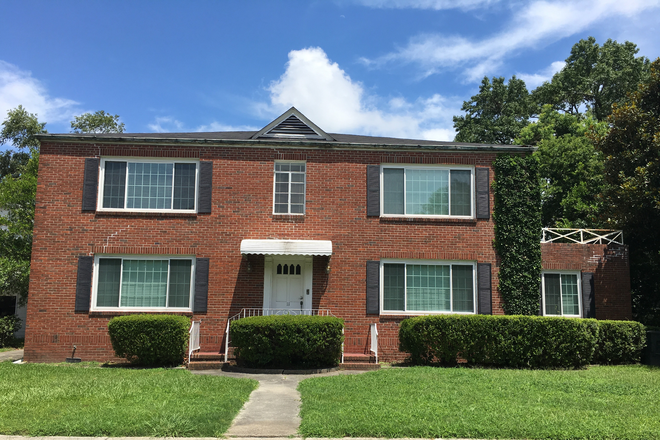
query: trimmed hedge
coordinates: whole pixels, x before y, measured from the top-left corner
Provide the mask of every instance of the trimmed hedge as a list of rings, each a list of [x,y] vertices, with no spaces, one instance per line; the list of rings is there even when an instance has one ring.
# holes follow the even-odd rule
[[[189,337],[190,319],[184,316],[170,315],[153,315],[144,314],[136,315],[119,316],[111,319],[108,324],[109,334],[116,356],[125,358],[134,365],[149,366],[175,366],[184,363],[186,349]]]
[[[598,321],[591,319],[576,319],[528,316],[451,315],[436,315],[408,318],[401,322],[399,333],[400,349],[409,353],[413,364],[439,364],[447,366],[455,366],[459,357],[471,364],[477,365],[516,368],[582,368],[590,363],[598,340]]]
[[[10,316],[0,317],[0,349],[7,346],[14,341],[14,333],[21,328],[21,319],[14,315],[8,315]]]
[[[283,315],[285,316],[265,316],[251,317],[233,321],[230,327],[231,341],[238,364],[255,368],[278,368],[301,367],[314,368],[336,366],[340,361],[343,338],[343,320],[333,317]]]
[[[609,365],[640,363],[642,352],[646,344],[646,329],[641,323],[632,321],[613,321],[603,320],[598,322],[599,328],[599,333],[597,346],[591,363]]]

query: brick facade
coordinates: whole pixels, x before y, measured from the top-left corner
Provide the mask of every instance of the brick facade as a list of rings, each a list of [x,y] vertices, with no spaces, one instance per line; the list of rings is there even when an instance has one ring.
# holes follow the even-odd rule
[[[609,244],[542,243],[542,264],[543,270],[562,270],[590,272],[594,275],[595,318],[603,320],[632,320],[632,309],[628,249],[627,245]]]
[[[495,176],[491,166],[497,152],[430,149],[405,150],[313,147],[263,142],[250,148],[226,144],[147,145],[143,143],[42,139],[24,357],[27,362],[62,362],[77,345],[76,355],[85,360],[112,361],[113,357],[106,326],[110,318],[127,312],[74,312],[78,257],[102,254],[150,255],[185,255],[209,259],[208,310],[203,314],[185,313],[196,320],[201,319],[201,350],[223,352],[226,319],[244,308],[263,306],[265,256],[240,254],[242,239],[332,240],[332,257],[313,257],[313,308],[325,308],[346,321],[346,353],[362,353],[368,351],[369,324],[378,323],[381,360],[400,360],[403,356],[398,350],[398,326],[404,316],[366,315],[366,261],[387,258],[466,261],[492,264],[492,313],[503,314],[498,290],[497,261],[493,246],[494,230],[493,219],[427,219],[367,217],[366,213],[367,191],[367,165],[389,164],[457,164],[489,168],[491,182]],[[211,214],[87,212],[81,211],[85,159],[110,156],[195,158],[213,162],[212,210]],[[599,318],[630,318],[629,289],[618,288],[627,272],[627,260],[601,246],[602,257],[592,258],[597,247],[544,244],[544,258],[556,265],[574,258],[596,271],[598,297],[597,312]],[[306,164],[306,207],[304,216],[273,215],[273,169],[275,160],[304,160]],[[490,192],[491,212],[494,195]]]

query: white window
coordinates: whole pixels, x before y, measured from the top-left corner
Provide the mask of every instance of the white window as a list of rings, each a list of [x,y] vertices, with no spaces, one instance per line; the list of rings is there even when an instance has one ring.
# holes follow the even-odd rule
[[[406,261],[383,261],[381,265],[381,309],[384,314],[402,313],[409,314],[450,313],[475,313],[475,278],[476,272],[474,262]]]
[[[147,159],[149,160],[133,159],[127,160],[106,158],[101,160],[101,175],[99,197],[100,210],[155,211],[159,212],[172,211],[195,212],[196,208],[198,179],[198,161]]]
[[[276,162],[274,172],[274,214],[305,214],[305,209],[306,164],[302,162]]]
[[[580,272],[544,272],[542,275],[542,287],[543,315],[548,316],[580,317],[582,308],[581,301]]]
[[[195,262],[193,257],[175,257],[103,256],[95,256],[92,304],[94,310],[115,310],[120,309],[146,311],[169,310],[190,311],[193,292]]]
[[[381,208],[383,216],[432,216],[473,217],[473,168],[467,167],[453,167],[391,166],[387,165],[381,168]]]

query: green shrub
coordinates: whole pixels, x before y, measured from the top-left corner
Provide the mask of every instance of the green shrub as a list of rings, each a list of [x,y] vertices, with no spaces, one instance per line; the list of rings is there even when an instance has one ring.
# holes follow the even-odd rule
[[[639,363],[641,359],[641,353],[646,344],[646,329],[641,323],[630,321],[604,321],[598,321],[599,329],[599,333],[597,345],[592,362],[598,364],[624,364]]]
[[[232,344],[235,348],[236,361],[241,365],[258,368],[273,368],[304,367],[311,368],[335,366],[339,363],[343,338],[343,320],[333,317],[307,316],[263,316],[240,319],[232,322],[230,329]]]
[[[8,315],[10,316],[0,317],[0,348],[8,346],[14,341],[14,333],[21,328],[21,319],[14,315]]]
[[[184,360],[189,335],[190,319],[184,316],[170,315],[150,315],[145,314],[121,316],[111,319],[108,324],[109,333],[116,356],[126,358],[131,364],[146,366],[171,366],[180,365]]]
[[[516,368],[582,368],[590,363],[596,344],[598,333],[598,325],[597,320],[523,316],[457,315],[435,315],[410,318],[402,321],[399,332],[400,349],[409,353],[411,362],[418,364],[439,364],[449,366],[456,365],[458,358],[464,359],[468,364],[490,366]]]

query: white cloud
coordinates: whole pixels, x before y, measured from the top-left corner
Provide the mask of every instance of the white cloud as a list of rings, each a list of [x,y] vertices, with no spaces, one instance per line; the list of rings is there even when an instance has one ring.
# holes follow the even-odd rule
[[[365,63],[376,66],[392,62],[417,63],[426,76],[441,70],[462,67],[467,81],[479,81],[483,76],[496,70],[502,60],[522,50],[533,48],[550,43],[586,30],[595,23],[610,18],[622,18],[629,20],[660,6],[660,0],[571,0],[549,1],[535,0],[522,7],[513,8],[513,19],[503,26],[504,30],[480,41],[462,37],[433,34],[420,35],[411,39],[408,45],[397,51],[373,60],[363,59]]]
[[[66,123],[72,120],[74,116],[82,113],[79,107],[79,103],[73,100],[62,98],[55,98],[50,96],[45,86],[28,71],[23,71],[13,64],[0,60],[0,112],[3,121],[8,111],[22,105],[28,112],[37,114],[39,121],[51,124]]]
[[[209,132],[232,131],[257,131],[259,128],[244,125],[240,126],[233,126],[224,124],[214,121],[208,124],[202,125],[195,127],[188,127],[182,122],[172,117],[166,116],[156,117],[153,123],[148,124],[149,129],[156,133],[185,132]]]
[[[533,74],[517,73],[516,76],[524,81],[526,85],[528,90],[534,89],[542,84],[547,81],[550,81],[554,75],[562,69],[566,65],[565,61],[555,61],[548,66],[544,69],[538,72]]]
[[[459,113],[461,101],[446,98],[436,94],[428,98],[419,98],[412,103],[400,97],[384,98],[366,93],[361,83],[352,80],[345,71],[329,59],[321,47],[290,51],[285,73],[276,81],[272,82],[268,88],[271,103],[258,105],[260,110],[267,110],[271,117],[280,114],[293,105],[327,132],[333,132],[421,139],[452,140],[454,136],[452,116]]]
[[[358,2],[364,6],[376,8],[411,9],[429,9],[434,10],[461,9],[465,10],[488,6],[488,5],[499,2],[499,0],[359,0]]]

